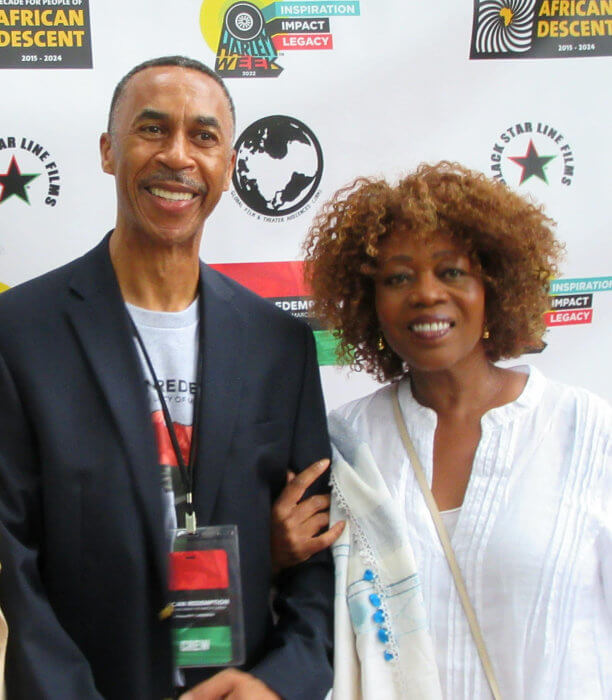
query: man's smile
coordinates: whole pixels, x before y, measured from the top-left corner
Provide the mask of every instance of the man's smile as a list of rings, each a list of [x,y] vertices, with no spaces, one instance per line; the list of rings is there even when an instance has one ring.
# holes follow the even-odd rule
[[[198,196],[194,193],[185,191],[172,191],[158,186],[146,188],[150,193],[161,198],[175,201],[182,200],[190,200]]]

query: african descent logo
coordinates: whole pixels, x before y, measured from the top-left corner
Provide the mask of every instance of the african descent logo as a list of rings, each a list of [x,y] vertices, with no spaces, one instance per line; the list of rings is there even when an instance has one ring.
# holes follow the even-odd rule
[[[311,207],[310,200],[319,196],[317,191],[323,172],[323,158],[321,146],[313,131],[305,124],[292,116],[274,115],[262,118],[249,125],[240,135],[235,145],[237,156],[232,180],[235,192],[232,196],[239,206],[246,205],[247,213],[269,222],[297,218]]]
[[[54,159],[43,145],[28,137],[0,136],[0,207],[19,203],[27,205],[41,201],[48,206],[56,206],[60,193],[60,180],[59,169]]]
[[[473,43],[477,54],[518,53],[523,53],[530,50],[533,22],[535,15],[535,0],[519,0],[515,3],[511,0],[486,0],[476,4],[475,37]]]
[[[612,55],[612,4],[607,0],[475,0],[470,59],[512,58],[560,58],[584,56],[603,56]]]
[[[277,59],[286,51],[313,51],[330,50],[334,48],[331,27],[332,18],[360,16],[360,0],[330,0],[326,2],[317,1],[306,3],[282,0],[278,2],[267,0],[260,0],[232,2],[227,0],[203,0],[200,12],[200,25],[202,34],[207,44],[216,54],[215,70],[223,77],[241,78],[262,77],[278,77],[283,70]]]
[[[510,126],[501,132],[492,148],[490,156],[490,165],[491,177],[511,186],[520,188],[524,186],[531,190],[552,184],[571,185],[575,174],[575,162],[573,150],[562,132],[550,125],[539,121],[523,121]]]
[[[71,69],[92,68],[92,57],[89,0],[0,0],[0,69]],[[1,6],[14,6],[4,10]]]

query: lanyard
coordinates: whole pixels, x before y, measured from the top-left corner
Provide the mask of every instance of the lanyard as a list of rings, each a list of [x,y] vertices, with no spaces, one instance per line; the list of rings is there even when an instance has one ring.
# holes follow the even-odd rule
[[[186,505],[185,526],[188,533],[195,533],[197,527],[195,510],[193,504],[193,488],[194,466],[197,449],[196,443],[198,434],[199,412],[201,400],[202,372],[202,354],[199,341],[198,343],[196,389],[192,427],[192,433],[188,464],[185,463],[170,413],[151,360],[143,340],[131,315],[129,316],[134,335],[141,349],[150,373],[161,404],[164,420],[171,442],[186,493]]]

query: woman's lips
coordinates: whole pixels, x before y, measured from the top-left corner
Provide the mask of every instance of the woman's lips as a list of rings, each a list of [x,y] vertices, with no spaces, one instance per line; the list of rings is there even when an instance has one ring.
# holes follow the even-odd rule
[[[442,320],[424,320],[419,319],[408,324],[409,330],[415,335],[420,338],[427,339],[434,339],[442,337],[448,333],[454,324],[452,321],[446,319]]]

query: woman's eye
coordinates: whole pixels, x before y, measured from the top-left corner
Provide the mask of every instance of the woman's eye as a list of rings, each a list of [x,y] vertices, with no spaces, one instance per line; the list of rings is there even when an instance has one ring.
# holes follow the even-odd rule
[[[385,276],[383,280],[385,286],[391,286],[391,287],[400,285],[409,280],[409,275],[406,273],[396,273]]]
[[[457,268],[448,268],[443,271],[443,276],[448,279],[458,279],[466,274],[464,270]]]

